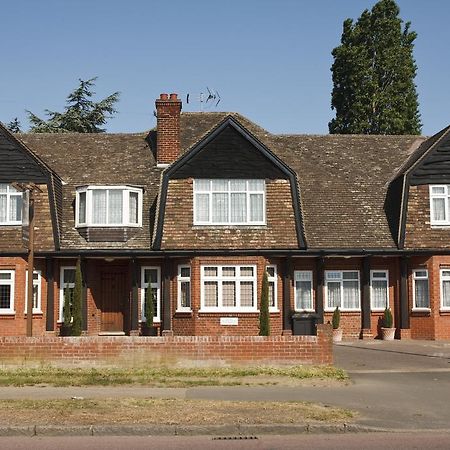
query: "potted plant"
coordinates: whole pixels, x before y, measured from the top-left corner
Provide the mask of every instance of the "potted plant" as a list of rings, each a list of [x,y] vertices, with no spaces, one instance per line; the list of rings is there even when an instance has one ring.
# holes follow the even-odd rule
[[[143,327],[143,334],[146,336],[156,336],[156,329],[153,324],[154,314],[154,293],[149,281],[149,285],[146,292],[145,301],[144,312],[146,320],[145,324]]]
[[[394,340],[395,330],[393,326],[393,320],[392,313],[390,308],[386,307],[384,311],[383,320],[383,325],[381,328],[381,336],[383,340]]]
[[[333,342],[340,342],[342,339],[343,331],[340,327],[340,313],[341,315],[338,305],[334,310],[332,318],[333,338]]]

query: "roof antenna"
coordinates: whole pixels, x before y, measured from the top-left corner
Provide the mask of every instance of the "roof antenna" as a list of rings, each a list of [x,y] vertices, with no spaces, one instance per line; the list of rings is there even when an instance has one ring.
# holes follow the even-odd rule
[[[221,97],[218,91],[207,86],[206,89],[207,92],[201,92],[196,98],[200,104],[200,111],[203,112],[207,109],[216,108],[221,101]],[[186,96],[186,103],[189,104],[190,96],[189,92]]]

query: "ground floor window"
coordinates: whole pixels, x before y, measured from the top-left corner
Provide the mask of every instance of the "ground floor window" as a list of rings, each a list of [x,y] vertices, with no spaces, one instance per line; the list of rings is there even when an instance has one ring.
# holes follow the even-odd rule
[[[73,297],[75,285],[75,277],[76,267],[72,266],[68,266],[60,268],[60,282],[59,305],[59,322],[63,322],[63,314],[66,298],[69,303],[69,307],[71,307],[73,301]]]
[[[161,296],[161,284],[160,267],[142,267],[141,272],[141,315],[142,321],[146,321],[145,312],[145,305],[147,290],[150,286],[153,292],[154,306],[153,304],[154,318],[154,322],[160,322],[161,312],[161,306],[160,302]]]
[[[428,270],[424,269],[417,269],[413,271],[413,309],[429,309],[430,307],[429,295],[428,276]]]
[[[370,287],[371,305],[371,309],[375,311],[378,310],[380,311],[386,309],[389,305],[389,295],[388,270],[372,270],[370,273]]]
[[[450,310],[450,268],[448,269],[442,269],[441,272],[441,309],[446,310]]]
[[[268,278],[268,285],[269,309],[273,311],[277,311],[277,273],[275,265],[271,265],[266,267]]]
[[[41,271],[35,270],[33,273],[33,313],[42,313],[41,304]],[[28,303],[28,270],[26,273],[25,296],[25,313],[27,313]]]
[[[360,292],[359,271],[344,270],[342,271],[325,271],[326,297],[326,304],[327,310],[332,310],[338,307],[343,310],[360,310]]]
[[[256,293],[256,266],[252,265],[247,265],[243,266],[233,265],[220,266],[214,265],[201,266],[201,311],[236,311],[251,312],[257,310]]]
[[[14,284],[15,274],[14,270],[0,270],[0,314],[14,314]]]
[[[313,310],[312,279],[312,271],[297,270],[299,271],[294,271],[294,278],[295,286],[294,284],[295,300],[295,311]]]
[[[191,271],[190,266],[178,266],[178,298],[177,311],[191,311]]]

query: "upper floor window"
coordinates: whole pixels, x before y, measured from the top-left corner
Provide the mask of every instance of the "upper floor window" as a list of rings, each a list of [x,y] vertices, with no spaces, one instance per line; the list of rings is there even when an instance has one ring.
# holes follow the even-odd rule
[[[22,193],[18,191],[12,186],[8,184],[0,184],[0,225],[20,225],[22,222]]]
[[[243,179],[196,179],[194,182],[194,225],[265,225],[265,181],[260,179],[247,180]]]
[[[76,226],[142,226],[142,189],[125,186],[85,186],[77,189],[76,198]]]
[[[449,185],[431,185],[430,188],[430,202],[431,224],[438,225],[450,225],[450,213],[449,209],[450,199]]]

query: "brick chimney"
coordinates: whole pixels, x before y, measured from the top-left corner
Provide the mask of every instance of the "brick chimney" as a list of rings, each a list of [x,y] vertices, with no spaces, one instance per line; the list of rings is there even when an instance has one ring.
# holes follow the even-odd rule
[[[180,114],[182,106],[182,102],[175,93],[169,95],[164,93],[155,101],[157,116],[157,166],[164,167],[175,161],[180,156]]]

